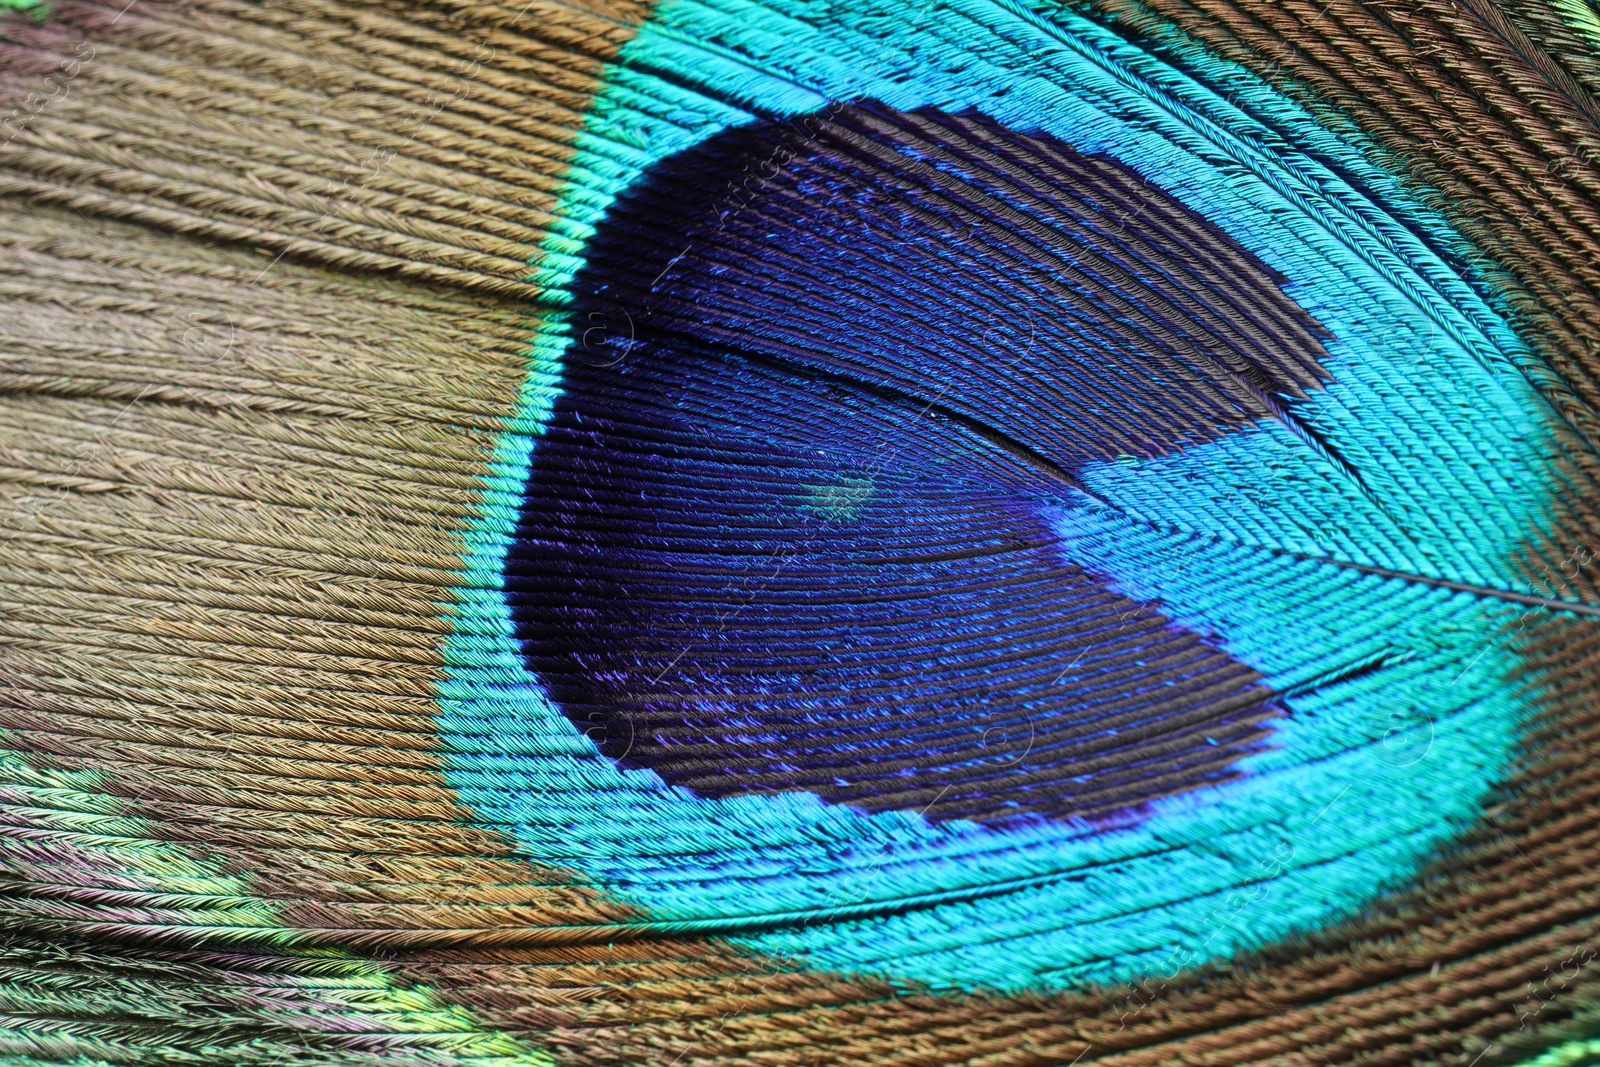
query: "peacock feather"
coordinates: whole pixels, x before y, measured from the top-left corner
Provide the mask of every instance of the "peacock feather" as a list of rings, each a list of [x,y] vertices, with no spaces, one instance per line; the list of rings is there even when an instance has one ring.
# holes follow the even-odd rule
[[[1600,1063],[1600,719],[1600,13],[1584,0],[921,0],[835,4],[815,0],[0,0],[0,362],[0,1064],[444,1067],[1412,1064],[1550,1067]]]

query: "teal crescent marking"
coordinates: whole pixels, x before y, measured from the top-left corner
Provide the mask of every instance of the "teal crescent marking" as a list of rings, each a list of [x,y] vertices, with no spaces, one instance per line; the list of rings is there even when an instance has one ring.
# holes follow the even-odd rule
[[[1586,1067],[1600,1061],[1600,1039],[1582,1039],[1569,1041],[1556,1046],[1522,1063],[1518,1067]]]
[[[1275,423],[1151,462],[1098,464],[1081,475],[1097,498],[1054,517],[1066,553],[1214,640],[1288,696],[1272,749],[1248,760],[1244,779],[1157,803],[1142,823],[1108,831],[1054,820],[996,830],[958,821],[932,826],[910,811],[866,815],[801,794],[704,800],[608,761],[553,707],[523,665],[499,583],[524,478],[558,385],[566,326],[555,316],[536,338],[518,424],[500,440],[457,597],[437,720],[449,755],[447,779],[481,822],[507,832],[530,859],[576,870],[669,928],[718,934],[819,967],[867,972],[941,988],[1041,989],[1169,974],[1340,919],[1415,874],[1420,862],[1469,821],[1513,753],[1524,711],[1507,679],[1515,661],[1501,635],[1518,610],[1503,600],[1357,569],[1362,566],[1533,595],[1515,567],[1519,545],[1538,533],[1557,482],[1552,414],[1529,382],[1541,368],[1500,314],[1445,258],[1468,250],[1446,224],[1363,151],[1241,68],[1192,52],[1181,71],[1068,10],[983,0],[951,0],[906,15],[903,7],[733,0],[667,0],[626,49],[594,106],[564,196],[564,234],[551,240],[536,277],[558,302],[581,262],[583,242],[613,197],[655,161],[758,113],[807,113],[834,99],[874,97],[898,108],[971,106],[1019,129],[1042,129],[1081,151],[1110,154],[1204,215],[1288,279],[1287,292],[1331,331],[1331,385],[1294,409],[1362,474],[1360,483]]]

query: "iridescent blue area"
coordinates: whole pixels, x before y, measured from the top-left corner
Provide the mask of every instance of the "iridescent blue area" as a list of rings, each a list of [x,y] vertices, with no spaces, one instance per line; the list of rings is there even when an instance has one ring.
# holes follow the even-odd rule
[[[1104,155],[1167,192],[1285,280],[1283,290],[1327,331],[1324,386],[1283,398],[1285,412],[1170,452],[1086,460],[1048,519],[1056,555],[1205,639],[1287,697],[1268,749],[1241,759],[1242,778],[1154,801],[1140,825],[1109,829],[1064,818],[932,823],[910,810],[865,814],[804,792],[701,798],[649,771],[620,768],[554,706],[515,638],[502,577],[534,455],[556,406],[573,323],[553,321],[537,341],[521,424],[504,438],[453,610],[452,678],[441,686],[439,727],[452,754],[446,777],[482,823],[512,836],[529,858],[579,871],[669,928],[727,935],[759,950],[946,987],[1049,988],[1171,972],[1338,920],[1409,877],[1474,814],[1513,751],[1522,710],[1500,628],[1512,611],[1493,591],[1518,589],[1517,546],[1540,533],[1558,474],[1547,409],[1523,376],[1531,356],[1447,254],[1461,239],[1362,151],[1244,71],[1195,57],[1202,81],[1056,7],[955,0],[929,21],[868,4],[830,11],[806,3],[668,0],[631,44],[594,109],[563,206],[574,236],[552,247],[538,274],[555,298],[570,297],[587,239],[609,204],[659,160],[755,117],[815,112],[831,99],[878,99],[897,109],[976,110],[1016,131],[1042,130],[1084,156]],[[1470,583],[1486,592],[1458,592],[1428,579]],[[1412,578],[1377,576],[1346,564],[1386,568]]]
[[[662,162],[612,208],[574,285],[579,342],[536,459],[506,585],[531,664],[560,706],[612,755],[706,796],[803,789],[869,810],[910,807],[929,817],[992,820],[1029,812],[1103,819],[1161,796],[1219,782],[1264,739],[1263,720],[1278,713],[1255,674],[1060,555],[1049,516],[1080,496],[1076,473],[1087,461],[1160,456],[1274,416],[1269,396],[1317,386],[1322,348],[1310,320],[1280,293],[1272,273],[1180,206],[1108,159],[1080,157],[1052,139],[1020,138],[980,118],[851,106],[789,124],[739,127]]]

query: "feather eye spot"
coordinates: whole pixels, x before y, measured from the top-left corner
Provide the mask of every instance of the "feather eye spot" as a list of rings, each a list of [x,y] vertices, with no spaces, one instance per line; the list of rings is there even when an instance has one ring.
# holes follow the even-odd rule
[[[615,204],[600,225],[574,287],[573,346],[560,397],[535,461],[506,584],[530,666],[607,756],[708,797],[801,791],[869,811],[912,809],[931,821],[999,822],[1041,816],[1120,824],[1154,799],[1234,778],[1238,759],[1265,746],[1281,708],[1258,674],[1159,611],[1113,591],[1088,560],[1061,551],[1053,517],[1088,500],[1074,473],[1090,461],[1138,465],[1282,415],[1275,398],[1303,396],[1325,383],[1323,329],[1282,291],[1280,277],[1195,213],[1108,157],[1080,154],[1045,134],[1016,132],[975,112],[899,111],[870,101],[793,121],[733,128],[656,165]]]

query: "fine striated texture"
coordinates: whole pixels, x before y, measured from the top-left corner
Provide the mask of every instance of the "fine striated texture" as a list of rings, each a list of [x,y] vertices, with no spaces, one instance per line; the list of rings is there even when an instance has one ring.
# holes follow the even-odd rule
[[[1110,159],[1078,156],[1055,141],[1013,138],[982,119],[853,107],[830,113],[803,139],[786,126],[740,127],[665,162],[612,210],[589,248],[574,315],[590,343],[573,361],[534,464],[519,542],[508,560],[508,593],[532,667],[605,752],[707,795],[804,789],[835,802],[986,820],[1029,812],[1096,818],[1226,777],[1231,763],[1261,741],[1272,708],[1256,674],[1060,555],[1050,525],[1089,460],[1150,458],[1222,436],[1320,383],[1315,328],[1259,262]],[[794,160],[735,210],[718,214],[724,189],[763,161]]]
[[[1,4],[0,117],[0,1062],[10,1064],[519,1065],[1586,1064],[1600,1056],[1597,679],[1600,675],[1600,420],[1600,15],[1576,0],[930,2],[830,5],[790,2],[72,0]]]

